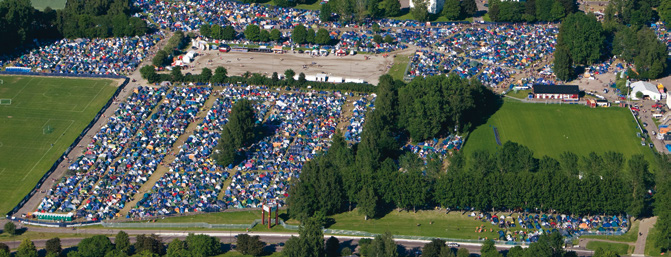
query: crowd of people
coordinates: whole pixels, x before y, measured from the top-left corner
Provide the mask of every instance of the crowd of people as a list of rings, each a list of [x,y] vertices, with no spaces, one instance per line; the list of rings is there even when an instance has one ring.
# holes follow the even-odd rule
[[[129,75],[154,51],[150,49],[166,36],[161,31],[155,34],[138,37],[133,37],[98,39],[63,39],[35,49],[13,61],[9,64],[19,67],[28,67],[38,72],[64,73],[86,75]]]

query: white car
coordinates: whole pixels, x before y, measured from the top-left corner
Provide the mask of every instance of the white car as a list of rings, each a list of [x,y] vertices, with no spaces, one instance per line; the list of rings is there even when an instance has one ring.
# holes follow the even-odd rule
[[[457,243],[452,242],[448,242],[447,244],[446,242],[447,247],[454,248],[454,247],[458,247],[461,246]]]

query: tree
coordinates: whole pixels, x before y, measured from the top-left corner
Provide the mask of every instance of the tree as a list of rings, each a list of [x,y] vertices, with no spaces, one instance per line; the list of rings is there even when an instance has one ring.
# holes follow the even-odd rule
[[[452,20],[457,20],[459,19],[461,14],[461,10],[460,1],[458,0],[446,0],[445,4],[443,8],[442,13],[447,19]]]
[[[491,239],[487,239],[489,240],[485,240],[481,247],[480,253],[481,252],[482,255],[492,252],[498,252],[496,249],[494,241]]]
[[[226,166],[233,164],[237,159],[237,151],[242,148],[249,145],[255,137],[255,130],[256,130],[254,110],[248,100],[244,99],[235,103],[229,116],[229,122],[223,127],[219,146],[216,148],[222,153],[218,158],[219,165]]]
[[[168,245],[167,250],[167,257],[172,257],[191,256],[189,251],[187,250],[187,246],[186,242],[182,241],[177,238],[173,239]]]
[[[212,37],[214,39],[223,39],[222,28],[220,25],[216,24],[215,24],[211,26],[210,31],[210,37]]]
[[[299,229],[299,238],[301,242],[300,244],[303,248],[304,256],[320,257],[324,256],[324,245],[323,232],[318,220],[314,218],[308,218]]]
[[[414,5],[415,6],[411,9],[411,13],[414,19],[421,22],[424,22],[428,20],[429,16],[427,3],[423,0],[412,0]],[[459,6],[457,3],[457,7]]]
[[[119,231],[116,236],[115,239],[115,249],[126,254],[130,254],[131,246],[130,240],[128,235],[127,233],[123,231]]]
[[[511,248],[510,249],[507,254],[506,257],[524,257],[524,248],[523,248],[520,246],[516,246]]]
[[[319,15],[320,21],[325,22],[326,22],[330,21],[332,13],[331,6],[330,4],[326,3],[327,4],[322,4],[320,8],[320,13]]]
[[[338,257],[340,252],[338,251],[340,247],[340,244],[338,239],[333,236],[331,236],[326,242],[325,249],[326,257]]]
[[[291,2],[287,0],[276,0],[274,1],[275,5],[276,5],[280,7],[291,7],[293,2]]]
[[[202,24],[200,27],[199,31],[201,35],[206,37],[210,37],[211,33],[211,29],[212,27],[208,24]]]
[[[209,82],[211,77],[212,77],[212,71],[208,68],[207,67],[203,67],[199,76],[199,80],[202,82]]]
[[[270,32],[266,30],[261,30],[259,36],[259,41],[264,42],[269,42],[270,40]]]
[[[148,236],[144,235],[140,235],[136,236],[136,243],[134,244],[134,248],[136,252],[141,253],[145,251],[156,254],[161,255],[165,252],[164,246],[159,236],[153,234]]]
[[[389,36],[391,35],[386,35],[384,38],[384,42],[390,44],[392,44],[394,41],[393,37]]]
[[[215,74],[212,76],[211,81],[213,83],[224,83],[227,77],[227,70],[223,67],[220,66],[215,69]]]
[[[4,225],[4,233],[6,233],[12,236],[16,235],[16,226],[13,222],[9,221],[7,221]]]
[[[246,234],[239,234],[237,237],[237,243],[236,250],[241,253],[245,255],[260,256],[263,252],[263,248],[265,245],[265,243],[260,241],[258,236],[250,236]]]
[[[639,217],[646,213],[647,208],[648,210],[646,195],[647,191],[651,188],[654,182],[653,177],[648,168],[648,162],[644,159],[643,155],[633,155],[628,161],[627,166],[628,166],[630,182],[632,187],[631,196],[632,202],[628,209],[628,214],[635,217]]]
[[[364,215],[366,220],[369,218],[374,218],[377,214],[377,207],[378,197],[370,186],[366,186],[359,192],[358,203],[358,207],[359,213]]]
[[[667,28],[669,28],[670,25],[671,27],[671,1],[661,1],[660,5],[657,9],[660,19],[665,22]]]
[[[191,253],[192,257],[205,257],[218,255],[220,252],[221,245],[218,238],[206,235],[200,234],[199,235],[189,234],[185,240],[187,247]]]
[[[470,255],[470,253],[468,249],[464,248],[459,248],[457,252],[457,257],[469,257]]]
[[[222,30],[221,35],[221,39],[226,40],[234,40],[236,37],[237,33],[232,25],[226,25]]]
[[[299,85],[304,85],[306,82],[305,74],[302,71],[299,75],[298,82]]]
[[[95,257],[104,256],[108,252],[115,248],[114,247],[111,242],[106,236],[101,235],[97,235],[89,238],[86,238],[79,242],[78,247],[78,252],[84,257]]]
[[[166,61],[168,60],[169,56],[169,54],[164,50],[158,50],[156,54],[152,60],[152,64],[157,67],[161,67],[166,65]]]
[[[395,17],[401,14],[401,5],[399,1],[400,0],[384,0],[384,12],[386,17]]]
[[[294,43],[298,44],[302,44],[306,42],[307,35],[307,31],[305,27],[301,24],[300,24],[296,26],[295,26],[292,32],[292,34],[291,36]]]
[[[441,253],[446,246],[446,242],[440,239],[433,239],[432,241],[424,245],[422,249],[422,256],[429,257],[437,257],[441,256]]]
[[[600,59],[604,50],[604,43],[605,37],[603,33],[603,29],[601,24],[594,15],[587,15],[581,12],[577,12],[568,15],[561,24],[558,39],[558,43],[567,47],[571,54],[571,59],[577,64],[590,65]]]
[[[570,81],[573,77],[573,66],[570,51],[566,46],[562,45],[557,45],[554,55],[554,71],[557,78],[563,81]]]
[[[392,234],[389,232],[385,232],[384,234],[375,236],[375,237],[369,246],[369,256],[377,256],[394,257],[398,257],[398,252],[396,243],[394,242]]]
[[[383,42],[383,37],[381,35],[377,34],[375,34],[373,38],[373,41],[377,44],[379,44]]]
[[[57,237],[55,238],[49,239],[46,243],[45,249],[47,253],[54,253],[59,255],[60,254],[62,250],[61,246],[61,242],[59,238]]]
[[[5,252],[9,253],[10,251],[10,250],[9,246],[3,243],[0,243],[0,252]]]
[[[245,38],[251,41],[258,42],[256,41],[260,41],[260,30],[259,26],[251,24],[246,26],[244,32]]]
[[[280,43],[279,42],[282,36],[281,32],[278,29],[274,28],[270,31],[270,40],[276,42]]]
[[[557,21],[562,19],[565,15],[565,10],[561,3],[557,1],[555,1],[552,6],[550,16],[551,14],[552,20]]]
[[[180,82],[184,80],[184,76],[181,72],[181,67],[179,66],[174,66],[171,72],[171,80],[174,82]]]
[[[285,243],[285,245],[282,251],[282,255],[288,257],[302,257],[307,256],[304,251],[304,249],[302,245],[302,241],[299,237],[291,236]]]
[[[306,42],[309,43],[315,43],[316,33],[313,28],[308,28],[306,32]]]
[[[475,0],[463,0],[461,3],[461,11],[468,16],[472,16],[476,14],[478,10]]]
[[[271,80],[273,85],[277,85],[278,81],[279,81],[279,77],[277,72],[273,72],[271,76]]]
[[[37,257],[38,255],[36,248],[32,241],[26,238],[21,243],[18,248],[15,256],[18,257]]]
[[[598,248],[597,248],[592,256],[595,257],[619,257],[619,255],[615,252],[611,250],[606,250],[600,247]]]
[[[315,42],[317,44],[323,45],[327,45],[330,44],[331,39],[329,33],[326,29],[322,28],[320,28],[317,33],[316,35]]]
[[[295,73],[292,69],[286,69],[284,73],[286,79],[290,85],[293,84]]]
[[[11,256],[10,252],[0,251],[0,257],[11,257]]]

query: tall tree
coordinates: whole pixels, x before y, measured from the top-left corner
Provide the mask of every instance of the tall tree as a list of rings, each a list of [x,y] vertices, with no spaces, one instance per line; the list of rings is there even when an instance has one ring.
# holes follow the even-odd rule
[[[233,27],[234,26],[228,25],[224,27],[221,32],[221,36],[220,38],[224,40],[234,40],[236,37],[237,33]]]
[[[305,27],[301,24],[297,24],[299,25],[295,26],[292,32],[292,36],[291,36],[294,43],[298,44],[302,44],[306,42],[307,35],[307,31]]]
[[[568,81],[572,80],[573,76],[573,65],[571,57],[570,50],[565,46],[560,44],[556,46],[554,54],[554,72],[558,79],[564,81]]]
[[[29,240],[31,239],[25,238],[21,243],[18,248],[15,256],[18,257],[37,257],[38,253],[35,246],[32,241]]]
[[[472,16],[476,14],[478,10],[475,0],[463,0],[461,3],[461,11],[467,16]]]
[[[412,0],[414,5],[415,6],[411,9],[411,13],[414,19],[420,22],[424,22],[428,20],[429,16],[427,3],[423,0]],[[458,3],[457,6],[458,8]]]
[[[261,38],[260,37],[261,30],[260,30],[259,26],[251,24],[245,27],[244,34],[246,39],[256,42],[256,41],[260,41]]]
[[[373,189],[368,186],[364,186],[364,187],[359,194],[358,201],[358,208],[359,212],[365,216],[365,221],[369,218],[374,218],[377,214],[377,208],[378,198]]]
[[[47,253],[52,253],[58,255],[60,255],[61,251],[62,251],[61,242],[60,238],[56,237],[51,239],[50,239],[46,242],[45,249]]]
[[[95,257],[104,256],[108,252],[114,249],[114,247],[109,239],[105,236],[101,235],[97,235],[92,237],[86,238],[79,242],[78,247],[78,251],[81,256],[86,257]]]
[[[446,0],[442,12],[448,20],[458,20],[460,17],[462,10],[461,11],[460,1],[458,0]]]
[[[572,60],[577,64],[590,65],[600,59],[604,50],[604,43],[605,37],[603,33],[603,29],[601,24],[594,15],[588,15],[581,12],[577,12],[568,15],[561,24],[558,39],[558,44],[564,45],[570,50]]]
[[[384,0],[384,12],[386,17],[395,17],[401,14],[401,5],[399,1],[400,0]]]

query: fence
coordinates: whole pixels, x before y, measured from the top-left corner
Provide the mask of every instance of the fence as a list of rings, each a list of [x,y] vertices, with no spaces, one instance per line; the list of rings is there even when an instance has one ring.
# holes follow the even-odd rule
[[[81,133],[74,141],[56,161],[46,173],[42,177],[36,185],[11,211],[6,214],[6,217],[10,217],[17,213],[39,189],[43,184],[52,174],[61,163],[67,156],[71,150],[75,148],[88,132],[100,118],[104,112],[108,109],[119,94],[127,85],[130,78],[110,75],[93,75],[71,74],[49,73],[39,73],[9,72],[5,71],[0,73],[4,75],[10,74],[11,75],[26,75],[47,76],[70,77],[80,77],[103,78],[125,78],[124,82],[119,86],[113,95],[96,115],[93,119],[84,129]],[[60,226],[67,223],[65,223],[33,222],[43,225],[49,225]]]

